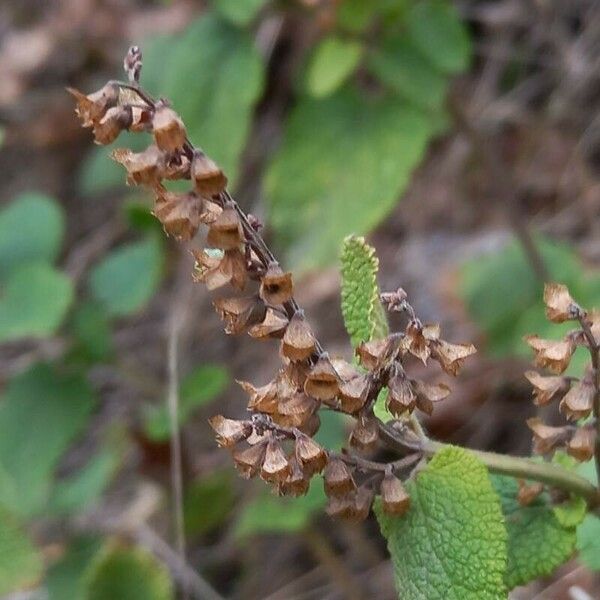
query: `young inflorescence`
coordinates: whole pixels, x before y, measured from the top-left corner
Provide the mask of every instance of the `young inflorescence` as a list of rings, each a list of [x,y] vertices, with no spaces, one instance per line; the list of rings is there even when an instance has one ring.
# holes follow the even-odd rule
[[[261,476],[278,494],[296,496],[307,493],[312,476],[322,472],[331,515],[357,520],[367,517],[375,495],[381,494],[383,511],[397,515],[405,512],[411,502],[402,482],[422,456],[417,446],[403,445],[396,434],[401,428],[416,437],[423,434],[413,414],[416,409],[430,415],[436,402],[443,400],[451,392],[447,386],[409,378],[405,368],[408,355],[424,362],[437,361],[447,374],[456,375],[465,359],[476,351],[472,345],[452,344],[441,338],[439,325],[424,325],[417,317],[403,290],[382,294],[381,301],[391,311],[403,312],[408,318],[405,330],[378,340],[364,342],[357,348],[358,366],[326,354],[293,296],[292,274],[283,270],[258,232],[260,227],[257,219],[244,213],[226,189],[227,178],[215,162],[189,142],[183,121],[164,99],[156,101],[140,87],[141,53],[136,46],[129,51],[124,63],[129,83],[110,81],[100,90],[87,96],[71,88],[83,126],[92,128],[97,144],[111,144],[123,130],[150,132],[155,142],[139,154],[128,149],[115,150],[111,156],[126,168],[128,184],[147,186],[156,197],[153,211],[167,234],[179,240],[192,240],[201,225],[207,226],[206,248],[193,251],[195,262],[194,279],[212,290],[227,288],[246,293],[222,296],[213,301],[229,335],[245,333],[258,340],[278,340],[282,365],[272,380],[260,387],[248,382],[238,382],[249,397],[249,419],[235,420],[219,415],[209,419],[219,445],[230,450],[234,463],[243,477]],[[320,426],[319,410],[332,410],[352,416],[355,420],[347,448],[338,453],[322,447],[312,438]],[[402,459],[383,464],[366,458],[364,454],[391,440],[404,451]],[[374,404],[383,393],[387,410],[398,420],[395,426],[382,423],[373,413]],[[191,179],[191,189],[184,193],[168,191],[165,180]]]

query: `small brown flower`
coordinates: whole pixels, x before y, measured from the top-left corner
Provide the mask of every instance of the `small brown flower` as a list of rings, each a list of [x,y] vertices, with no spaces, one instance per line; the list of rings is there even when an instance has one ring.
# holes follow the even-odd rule
[[[129,127],[132,121],[132,112],[130,106],[115,106],[108,109],[100,121],[94,123],[93,128],[93,132],[96,144],[107,145],[115,141],[121,132]]]
[[[192,192],[180,194],[166,191],[163,191],[157,199],[153,213],[162,224],[165,232],[179,240],[191,240],[197,232],[200,225],[204,220],[204,200]]]
[[[534,371],[526,371],[525,376],[533,387],[534,405],[541,406],[548,404],[555,396],[565,393],[569,388],[569,379],[559,376],[543,376]]]
[[[356,485],[350,471],[345,463],[341,460],[337,458],[333,458],[328,461],[324,471],[324,488],[327,496],[343,497],[356,489]]]
[[[387,409],[394,415],[399,417],[414,410],[416,403],[416,396],[410,382],[401,370],[392,376],[388,383]]]
[[[289,271],[284,273],[277,263],[271,263],[261,280],[260,291],[260,296],[267,304],[278,305],[283,304],[291,299],[293,294],[292,274]]]
[[[286,316],[277,310],[269,307],[262,322],[257,324],[250,328],[249,335],[257,339],[263,340],[283,337],[286,328],[288,324],[288,320]]]
[[[392,515],[400,516],[406,513],[410,506],[410,498],[400,479],[399,480],[390,469],[385,475],[380,488],[380,492],[382,500],[382,507],[385,513]]]
[[[373,419],[369,419],[361,416],[356,422],[350,435],[349,442],[351,445],[361,451],[367,451],[372,449],[377,445],[378,437],[378,430],[377,421]]]
[[[327,455],[323,448],[309,436],[302,434],[297,436],[295,444],[295,456],[305,472],[309,477],[316,473],[322,472],[327,462]]]
[[[446,398],[451,392],[450,388],[446,385],[441,383],[437,384],[429,384],[420,380],[414,380],[411,382],[416,396],[416,404],[417,408],[429,416],[433,413],[434,404]]]
[[[308,374],[304,387],[305,392],[309,395],[320,400],[326,401],[331,400],[336,397],[339,391],[339,378],[327,355],[323,354],[319,358],[314,366]]]
[[[113,84],[109,83],[96,92],[86,95],[73,88],[67,88],[67,91],[74,96],[77,101],[77,105],[76,112],[82,122],[82,127],[91,127],[99,122],[105,114],[108,109],[113,107],[117,104],[119,95],[119,87]]]
[[[303,496],[308,492],[310,484],[310,479],[305,474],[302,468],[295,457],[289,458],[289,472],[285,481],[280,483],[277,490],[280,495],[296,497]]]
[[[584,426],[577,428],[573,436],[567,445],[566,450],[568,454],[580,462],[586,462],[592,459],[594,455],[596,433],[593,426],[585,425]]]
[[[224,191],[227,185],[227,178],[215,162],[203,153],[197,152],[194,156],[191,169],[191,175],[194,182],[196,191],[203,196],[211,197]]]
[[[256,387],[247,381],[236,381],[249,396],[250,399],[247,407],[249,411],[255,411],[270,414],[277,412],[278,408],[277,388],[276,383],[272,381],[263,386]]]
[[[369,379],[368,375],[360,375],[351,379],[342,381],[339,385],[339,398],[342,411],[348,414],[353,414],[360,410],[365,404],[367,397],[369,383]]]
[[[517,500],[521,506],[529,506],[543,491],[544,487],[542,483],[536,482],[528,484],[527,482],[522,479],[517,479],[518,487]]]
[[[560,341],[545,340],[536,335],[530,335],[523,338],[534,351],[535,355],[534,361],[536,366],[543,368],[547,368],[555,374],[560,374],[564,372],[568,366],[575,349],[573,341],[568,337]]]
[[[232,208],[225,208],[210,226],[207,238],[207,243],[211,246],[225,250],[238,249],[243,240],[243,235],[241,223],[236,211]]]
[[[475,346],[471,344],[453,344],[443,340],[436,340],[433,349],[433,355],[445,372],[451,375],[456,376],[466,358],[476,352]]]
[[[568,320],[573,320],[578,318],[582,311],[578,304],[574,301],[570,294],[566,285],[555,283],[546,283],[544,287],[544,302],[546,306],[546,315],[549,320],[555,323],[561,323]]]
[[[209,419],[209,423],[215,432],[217,444],[221,447],[231,447],[243,440],[247,439],[252,432],[252,424],[248,421],[241,421],[228,419],[219,414]]]
[[[265,438],[253,445],[245,448],[235,448],[232,453],[233,460],[242,477],[248,479],[254,477],[261,469],[265,456],[268,439]]]
[[[225,332],[228,334],[238,334],[247,330],[250,326],[263,318],[265,313],[265,308],[262,302],[257,296],[252,296],[248,297],[224,298],[215,299],[213,303],[220,317],[225,323]]]
[[[313,354],[316,346],[316,341],[310,327],[304,317],[304,312],[298,309],[291,319],[282,340],[281,351],[283,355],[292,361],[297,362],[307,359]]]
[[[595,392],[593,377],[591,370],[588,370],[583,378],[573,385],[563,398],[559,406],[561,412],[570,420],[577,420],[587,417],[592,412]]]
[[[279,440],[270,435],[267,445],[264,459],[261,471],[261,478],[267,482],[276,483],[281,483],[286,480],[290,471],[290,465]]]
[[[569,437],[570,431],[570,427],[555,427],[544,424],[540,418],[535,417],[527,420],[527,424],[533,433],[534,439],[533,451],[537,454],[546,454],[552,451],[557,447],[563,444]]]
[[[186,141],[186,132],[184,124],[178,114],[164,103],[159,103],[156,108],[152,122],[152,127],[155,141],[158,148],[168,153],[173,153],[182,149]]]

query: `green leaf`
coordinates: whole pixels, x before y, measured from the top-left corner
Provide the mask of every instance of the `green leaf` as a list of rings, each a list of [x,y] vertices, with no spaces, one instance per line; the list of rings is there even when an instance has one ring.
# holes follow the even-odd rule
[[[338,4],[337,17],[339,26],[344,29],[351,32],[362,32],[370,26],[377,17],[387,17],[397,22],[402,15],[406,11],[407,0],[344,0]]]
[[[26,337],[43,337],[53,335],[60,326],[73,299],[73,286],[69,277],[46,263],[40,262],[25,265],[12,273],[3,289],[0,288],[0,343]]]
[[[203,365],[192,372],[182,380],[180,388],[178,417],[180,425],[184,424],[196,409],[207,404],[223,393],[229,384],[229,376],[226,368],[218,365]],[[149,408],[146,413],[144,423],[145,434],[154,441],[161,441],[168,440],[170,436],[170,420],[168,407],[165,401],[162,405]]]
[[[407,18],[408,35],[416,46],[428,60],[443,72],[453,74],[459,73],[468,68],[471,56],[471,45],[469,33],[461,20],[457,10],[450,1],[442,0],[425,0],[416,3],[408,13]]]
[[[10,485],[0,485],[0,504],[5,504],[16,513],[27,515],[37,514],[44,508],[50,489],[54,470],[61,456],[75,438],[85,427],[95,403],[94,393],[81,375],[62,374],[46,364],[38,364],[11,380],[4,394],[0,399],[0,477],[4,481],[9,481]]]
[[[588,568],[594,571],[600,571],[600,519],[596,515],[588,514],[577,530],[577,541],[576,543],[580,559]]]
[[[108,547],[90,566],[86,575],[84,600],[174,600],[174,592],[169,573],[165,567],[146,551],[140,548],[131,548],[114,545]]]
[[[408,182],[412,170],[421,159],[431,132],[429,122],[423,114],[392,97],[367,98],[350,89],[342,89],[324,100],[302,99],[291,115],[280,151],[267,174],[266,189],[270,207],[270,220],[275,230],[277,246],[285,248],[286,263],[298,270],[305,270],[330,263],[336,259],[342,239],[351,232],[366,234],[387,215]]]
[[[387,516],[378,508],[377,513],[391,556],[399,597],[406,600],[494,600],[505,599],[507,594],[503,580],[506,564],[506,533],[498,497],[491,484],[485,467],[474,455],[463,449],[451,447],[440,451],[408,487],[411,499],[411,506],[407,514],[400,518]]]
[[[241,26],[246,26],[252,21],[267,2],[269,0],[214,0],[216,9],[222,16],[236,25]]]
[[[575,496],[562,503],[553,507],[554,514],[561,525],[566,528],[570,528],[575,527],[581,523],[585,517],[587,510],[587,503],[583,498]]]
[[[323,39],[316,47],[309,62],[307,76],[307,90],[313,97],[323,97],[328,96],[338,89],[356,68],[362,56],[363,48],[361,43],[332,36]]]
[[[106,360],[111,356],[113,349],[110,326],[107,313],[99,303],[86,302],[76,309],[71,322],[71,327],[76,344],[73,353],[74,358],[90,362],[98,362]]]
[[[141,310],[153,296],[159,286],[163,269],[163,258],[161,240],[156,236],[150,236],[145,240],[124,245],[109,253],[90,273],[90,289],[95,299],[100,302],[111,316],[125,316]]]
[[[509,589],[528,582],[542,576],[549,575],[572,555],[575,543],[575,527],[565,528],[557,518],[546,494],[542,494],[527,506],[522,506],[517,502],[518,484],[513,478],[493,474],[492,481],[500,497],[508,534],[508,560],[505,581]]]
[[[428,110],[440,110],[444,103],[447,87],[447,79],[432,66],[406,37],[395,34],[389,36],[373,51],[368,63],[370,70],[384,83],[407,100]]]
[[[231,472],[227,470],[213,473],[203,477],[198,481],[193,483],[186,491],[184,499],[184,519],[186,532],[190,535],[199,535],[211,532],[228,518],[234,509],[235,503],[232,481]]]
[[[43,558],[30,541],[21,524],[16,517],[0,505],[0,597],[19,590],[35,585],[43,572]]]
[[[26,263],[37,261],[53,262],[57,256],[60,249],[65,227],[65,221],[62,209],[56,201],[41,193],[35,192],[23,193],[0,211],[0,283],[6,280],[7,276]]]

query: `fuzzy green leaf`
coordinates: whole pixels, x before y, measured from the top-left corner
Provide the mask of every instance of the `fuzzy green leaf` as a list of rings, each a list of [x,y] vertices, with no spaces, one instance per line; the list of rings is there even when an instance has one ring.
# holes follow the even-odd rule
[[[600,571],[600,519],[596,515],[588,514],[577,530],[577,547],[581,561],[590,569],[594,571]]]
[[[165,567],[146,551],[139,548],[120,547],[115,545],[106,549],[90,566],[87,573],[85,584],[85,591],[83,600],[173,600],[175,595],[169,573]]]
[[[563,527],[556,516],[547,496],[543,494],[534,500],[530,505],[523,507],[517,501],[518,486],[515,478],[493,475],[492,481],[500,497],[508,534],[508,560],[505,581],[509,589],[551,573],[573,554],[575,542],[575,527]]]
[[[404,600],[498,600],[506,598],[506,589],[503,580],[506,564],[506,534],[499,499],[490,482],[486,468],[474,455],[463,449],[451,447],[440,451],[408,487],[412,505],[404,517],[390,517],[377,510],[382,532],[387,539],[399,596]]]

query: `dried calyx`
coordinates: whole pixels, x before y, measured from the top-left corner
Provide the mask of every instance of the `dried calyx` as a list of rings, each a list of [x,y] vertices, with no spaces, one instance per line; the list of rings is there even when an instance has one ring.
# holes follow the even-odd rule
[[[97,144],[110,144],[123,130],[151,132],[154,141],[143,153],[121,148],[111,154],[127,171],[127,184],[149,187],[154,197],[153,212],[167,234],[182,242],[192,240],[202,225],[208,229],[205,248],[192,250],[195,259],[194,280],[205,284],[209,290],[230,290],[213,302],[228,334],[247,334],[260,340],[278,340],[283,365],[272,380],[261,386],[239,382],[248,396],[249,419],[235,420],[218,415],[209,420],[219,445],[230,450],[234,462],[243,478],[260,477],[280,495],[305,495],[314,474],[323,473],[330,514],[355,520],[367,517],[375,494],[381,494],[383,510],[396,515],[406,512],[410,500],[399,477],[409,471],[421,454],[410,455],[407,462],[379,463],[361,457],[361,453],[372,452],[378,445],[383,425],[374,415],[373,406],[382,391],[387,390],[387,407],[397,418],[406,419],[417,409],[427,414],[450,392],[447,386],[409,378],[405,371],[405,359],[412,355],[426,364],[435,360],[447,374],[456,375],[466,358],[476,351],[472,345],[453,344],[441,339],[439,325],[423,325],[408,302],[406,293],[401,289],[381,296],[389,310],[405,312],[409,316],[405,331],[359,345],[356,352],[363,369],[325,354],[304,314],[294,299],[292,274],[283,270],[260,236],[258,221],[242,211],[226,190],[227,178],[216,163],[188,141],[184,122],[166,100],[155,101],[139,86],[141,51],[133,47],[123,63],[130,83],[110,82],[96,93],[85,95],[76,90],[69,90],[78,103],[76,111],[85,127],[92,128]],[[325,408],[353,416],[357,420],[348,440],[352,450],[339,455],[322,447],[312,438],[320,426],[319,411]],[[176,193],[168,190],[164,182],[177,179],[190,181],[190,190]],[[567,404],[581,406],[580,398]],[[559,311],[565,302],[562,298],[557,305]]]

